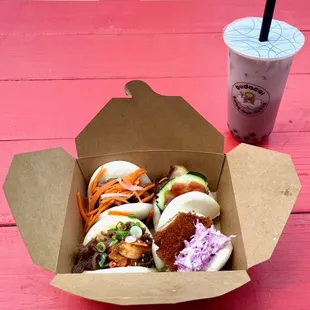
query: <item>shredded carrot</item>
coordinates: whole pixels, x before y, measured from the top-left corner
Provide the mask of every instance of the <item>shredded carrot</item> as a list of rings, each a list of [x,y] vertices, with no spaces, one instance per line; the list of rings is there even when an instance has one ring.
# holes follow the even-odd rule
[[[154,193],[152,194],[147,197],[142,199],[142,202],[150,202],[148,201],[152,200],[153,196],[154,198]]]
[[[88,210],[89,213],[89,200],[86,196],[84,199],[84,210]]]
[[[88,227],[89,223],[93,220],[93,216],[92,214],[89,218],[88,222],[86,224],[85,222],[84,231],[86,232],[90,229]]]
[[[111,202],[104,204],[97,209],[96,210],[97,212],[93,217],[87,224],[86,233],[96,221],[99,217],[102,212],[106,210],[112,205],[112,200]]]
[[[153,217],[154,211],[154,210],[153,208],[149,213],[147,218],[146,220],[146,224],[147,226]]]
[[[116,184],[112,186],[108,189],[107,189],[105,193],[115,193],[122,192],[124,191],[123,187],[119,184]]]
[[[124,216],[127,216],[131,214],[130,212],[118,211],[110,210],[112,211],[108,211],[108,215]]]
[[[83,206],[81,196],[79,191],[77,194],[77,201],[80,213],[85,222],[87,222],[88,219],[85,213],[84,208]]]
[[[134,172],[125,177],[123,177],[123,182],[131,184],[133,184],[136,180],[138,178],[142,175],[146,173],[146,170],[141,168],[138,169]]]
[[[87,213],[87,215],[92,215],[97,213],[99,208],[103,206],[104,204],[112,201],[112,199],[110,198],[104,198],[106,199],[102,199],[98,207],[98,208],[95,209]]]
[[[89,209],[91,212],[94,208],[95,204],[101,195],[102,194],[103,194],[105,190],[116,183],[117,183],[117,180],[112,180],[106,183],[98,189],[94,195],[92,197],[89,205]]]
[[[115,200],[129,204],[127,203],[129,203],[125,198],[119,197],[113,197],[113,200]]]
[[[144,193],[151,189],[155,186],[155,184],[151,184],[149,185],[142,190],[140,191],[138,191],[139,196],[140,196]]]
[[[91,190],[91,194],[94,194],[94,191],[97,186],[99,181],[102,177],[106,171],[106,169],[102,167],[101,168],[99,172],[98,172],[96,176],[92,182],[92,184],[90,186]]]
[[[89,200],[85,210],[81,198],[80,193],[77,193],[78,206],[82,217],[85,223],[84,229],[86,233],[98,219],[101,213],[113,206],[118,202],[128,204],[130,198],[135,197],[140,202],[148,202],[154,197],[154,193],[150,194],[148,191],[153,188],[156,184],[151,184],[145,187],[141,185],[140,176],[146,173],[145,169],[140,168],[132,173],[122,178],[123,182],[129,185],[138,185],[143,187],[143,190],[134,191],[123,188],[117,179],[112,180],[107,182],[103,185],[99,187],[98,183],[104,174],[106,169],[101,169],[90,185]],[[128,216],[131,212],[115,211],[112,210],[107,214],[122,215]],[[115,194],[123,194],[127,196],[113,196],[100,199],[102,194]],[[98,207],[95,207],[99,200]],[[148,217],[151,217],[150,213]]]
[[[143,202],[142,201],[140,197],[137,192],[138,191],[133,191],[134,196],[138,199],[139,202]]]

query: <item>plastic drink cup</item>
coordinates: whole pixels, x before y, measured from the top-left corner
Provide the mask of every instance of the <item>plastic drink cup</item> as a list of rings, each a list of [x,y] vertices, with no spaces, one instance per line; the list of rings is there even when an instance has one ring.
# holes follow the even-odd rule
[[[228,99],[228,127],[236,139],[242,142],[251,143],[255,144],[267,138],[272,132],[294,56],[300,49],[303,45],[305,40],[304,35],[296,28],[282,21],[272,20],[268,41],[264,42],[259,42],[259,35],[261,27],[262,18],[254,17],[249,17],[236,20],[225,27],[223,34],[224,41],[229,48]]]

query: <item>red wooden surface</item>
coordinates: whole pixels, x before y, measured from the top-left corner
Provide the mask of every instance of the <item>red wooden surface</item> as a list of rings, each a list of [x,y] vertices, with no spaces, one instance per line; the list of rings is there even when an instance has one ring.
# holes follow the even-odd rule
[[[0,80],[63,79],[95,79],[130,78],[137,77],[141,78],[182,77],[210,77],[225,76],[227,69],[227,51],[223,42],[221,33],[187,34],[155,34],[141,35],[137,34],[119,35],[99,35],[95,34],[63,35],[4,35],[1,43],[0,58]],[[310,46],[305,45],[292,65],[291,74],[308,73],[310,70],[310,60],[307,56],[310,52]],[[305,33],[306,39],[310,40],[310,35]],[[112,57],[119,60],[116,62],[111,62]]]
[[[191,306],[198,310],[209,309],[232,310],[263,310],[276,309],[305,310],[309,309],[309,288],[310,268],[308,261],[310,254],[310,245],[309,232],[310,215],[293,214],[290,218],[271,260],[267,262],[252,268],[249,273],[252,281],[241,288],[224,296],[209,300],[198,301],[177,305],[171,305],[131,307],[125,307],[130,310],[139,309],[153,310],[157,309],[168,310],[186,309]],[[0,305],[2,310],[17,309],[29,310],[40,309],[74,310],[78,309],[93,310],[108,310],[123,309],[123,307],[103,304],[87,300],[61,292],[48,284],[54,278],[52,273],[43,270],[33,264],[26,250],[16,227],[1,227],[0,232],[0,249],[10,249],[10,251],[2,251],[0,257],[1,272],[0,279]]]
[[[181,95],[216,126],[225,136],[226,152],[238,144],[229,134],[226,127],[226,76],[227,52],[221,38],[221,30],[230,20],[249,15],[259,16],[263,10],[263,0],[244,0],[211,2],[203,0],[179,1],[160,1],[116,0],[93,2],[20,2],[0,0],[0,185],[3,182],[13,155],[17,153],[58,146],[75,155],[74,138],[84,126],[112,96],[124,96],[123,86],[130,78],[144,78],[156,91],[169,95]],[[276,310],[280,309],[301,310],[309,309],[310,250],[310,120],[310,95],[307,88],[310,82],[310,51],[308,43],[298,55],[292,68],[273,134],[262,146],[271,149],[291,154],[303,187],[292,214],[271,260],[250,270],[251,282],[240,289],[218,298],[173,306],[160,306],[163,309],[194,307],[200,309],[214,307],[225,310]],[[117,309],[121,307],[93,302],[72,296],[55,289],[49,285],[52,275],[33,264],[24,246],[1,189],[0,196],[0,309],[58,309]],[[277,3],[275,17],[293,24],[305,31],[306,39],[309,40],[310,22],[309,16],[310,2],[301,0],[283,0]],[[159,306],[144,307],[153,310]]]
[[[0,141],[13,139],[74,138],[111,97],[125,96],[124,85],[130,79],[98,79],[100,80],[36,81],[0,82]],[[226,123],[226,114],[227,82],[226,77],[190,78],[175,78],[143,79],[150,83],[155,91],[169,95],[181,95],[190,103],[219,130],[224,133],[227,128]],[[309,84],[309,75],[299,74],[290,76],[275,126],[275,132],[304,132],[310,130],[310,92],[300,86]],[[73,119],[68,127],[68,118]]]

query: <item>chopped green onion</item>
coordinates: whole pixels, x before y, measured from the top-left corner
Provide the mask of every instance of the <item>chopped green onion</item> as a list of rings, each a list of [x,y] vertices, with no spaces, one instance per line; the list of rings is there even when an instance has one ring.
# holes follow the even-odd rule
[[[116,235],[115,233],[112,237],[112,240],[118,240],[117,233],[116,231]]]
[[[108,254],[104,253],[101,255],[101,259],[98,264],[99,264],[99,267],[102,268],[104,267],[105,261],[107,257],[107,255]]]
[[[129,231],[125,231],[119,230],[116,232],[116,238],[120,241],[126,238],[126,237],[129,233]]]
[[[108,245],[111,247],[117,244],[118,242],[118,240],[114,240]]]
[[[116,232],[117,230],[117,228],[112,228],[114,229],[109,229],[108,232]]]
[[[116,226],[117,229],[120,230],[125,230],[126,228],[126,224],[122,222],[119,222]]]
[[[129,214],[128,217],[134,219],[136,219],[137,218],[135,214]]]
[[[138,222],[130,222],[130,227],[136,226],[140,227],[140,223]]]
[[[133,226],[130,230],[129,232],[130,234],[131,235],[137,238],[137,239],[141,238],[141,237],[143,234],[143,232],[141,228],[137,226]]]
[[[106,250],[106,245],[102,242],[98,242],[96,246],[97,251],[101,253],[104,253]]]

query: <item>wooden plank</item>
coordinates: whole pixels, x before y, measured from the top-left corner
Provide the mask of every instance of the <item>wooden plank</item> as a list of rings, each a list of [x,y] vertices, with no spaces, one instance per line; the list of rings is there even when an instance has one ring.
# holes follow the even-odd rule
[[[0,140],[56,138],[75,138],[83,128],[112,97],[124,97],[124,86],[128,80],[120,79],[113,80],[51,81],[45,82],[41,81],[31,82],[27,81],[19,82],[0,82]],[[226,90],[227,80],[223,77],[217,78],[180,78],[158,79],[145,79],[155,91],[167,95],[179,95],[183,97],[221,132],[227,132],[226,119],[227,89]],[[310,122],[309,118],[310,112],[310,93],[303,90],[302,85],[307,85],[309,81],[308,75],[291,75],[289,79],[275,126],[275,132],[310,131]]]
[[[211,5],[208,1],[202,0],[180,1],[125,1],[74,2],[25,2],[0,1],[0,12],[5,12],[0,18],[0,34],[89,34],[121,34],[148,33],[186,33],[209,32],[221,32],[223,27],[233,20],[245,16],[258,16],[263,14],[264,4],[259,0],[252,0],[250,6],[247,0],[232,1],[228,0],[222,0],[220,10],[217,5]],[[310,30],[310,22],[308,15],[310,8],[309,2],[300,0],[295,1],[283,0],[277,3],[274,17],[288,22],[303,30]]]
[[[275,133],[264,143],[260,146],[274,150],[287,153],[291,155],[301,182],[303,186],[299,197],[294,208],[294,212],[310,212],[310,178],[310,159],[308,154],[310,153],[310,132],[304,132],[300,133]],[[12,157],[17,153],[26,152],[41,149],[59,146],[64,147],[67,151],[73,155],[76,155],[75,150],[74,139],[63,139],[61,140],[42,140],[8,141],[4,141],[0,142],[0,161],[2,164],[0,171],[0,185],[4,182]],[[2,188],[0,191],[0,225],[11,225],[15,223],[8,206]],[[226,132],[225,147],[226,152],[234,147],[238,144],[230,134]]]
[[[5,36],[1,43],[0,56],[0,80],[65,79],[133,78],[185,77],[211,77],[227,75],[227,49],[224,44],[220,33],[211,33],[207,34],[164,34],[132,35],[17,35]],[[291,73],[295,74],[310,73],[310,45],[306,44],[296,58],[292,66]],[[306,40],[310,40],[310,33],[305,33]]]
[[[271,260],[252,268],[249,273],[252,281],[241,288],[228,294],[214,299],[198,301],[185,304],[194,306],[198,310],[214,308],[224,310],[236,309],[241,310],[258,310],[267,309],[271,310],[286,309],[308,309],[309,301],[309,287],[310,269],[308,264],[310,256],[310,214],[291,215],[287,225]],[[67,310],[79,309],[98,310],[121,309],[121,307],[94,302],[67,294],[53,288],[48,284],[53,277],[52,273],[43,270],[32,263],[16,227],[1,227],[0,232],[0,249],[8,249],[0,252],[0,308],[13,310],[42,309]],[[174,310],[179,309],[184,305],[167,305],[160,308]],[[143,309],[150,310],[158,309],[158,306],[144,306]],[[132,310],[138,307],[127,307]]]

